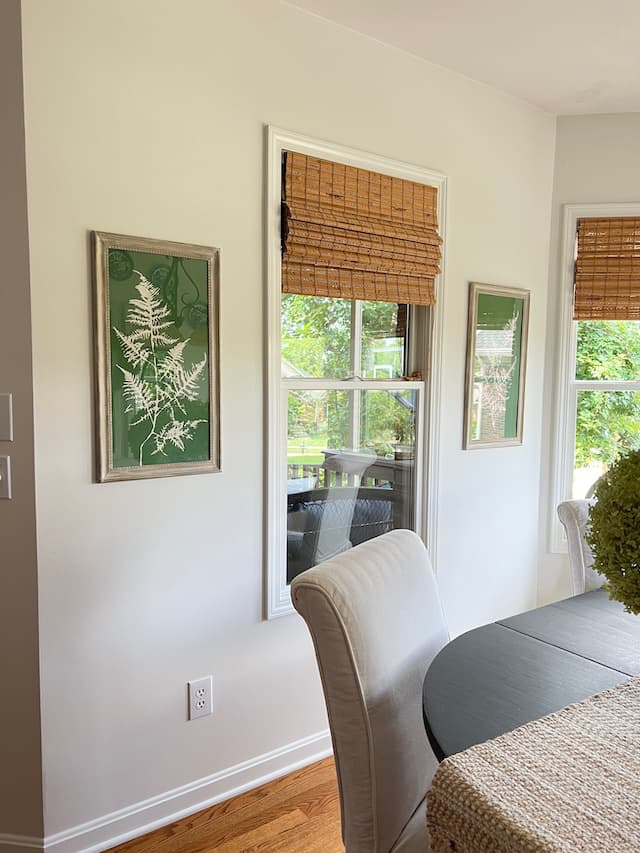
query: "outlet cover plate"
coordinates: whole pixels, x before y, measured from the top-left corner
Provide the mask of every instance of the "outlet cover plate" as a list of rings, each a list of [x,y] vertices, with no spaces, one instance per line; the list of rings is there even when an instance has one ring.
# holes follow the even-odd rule
[[[212,676],[210,675],[199,679],[188,681],[188,719],[193,720],[213,713],[212,680]]]
[[[0,441],[13,441],[13,417],[12,394],[8,393],[0,393]]]
[[[12,499],[10,456],[0,456],[0,499]]]

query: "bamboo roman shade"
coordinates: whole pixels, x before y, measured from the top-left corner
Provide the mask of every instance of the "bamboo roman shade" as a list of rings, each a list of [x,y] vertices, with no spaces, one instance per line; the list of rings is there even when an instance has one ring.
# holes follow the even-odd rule
[[[429,305],[435,303],[434,280],[440,269],[441,241],[437,227],[437,188],[293,152],[286,152],[284,166],[282,290],[286,293],[353,299]]]
[[[640,218],[624,217],[620,218],[583,218],[578,220],[577,251],[575,267],[574,319],[579,320],[601,319],[640,320]]]

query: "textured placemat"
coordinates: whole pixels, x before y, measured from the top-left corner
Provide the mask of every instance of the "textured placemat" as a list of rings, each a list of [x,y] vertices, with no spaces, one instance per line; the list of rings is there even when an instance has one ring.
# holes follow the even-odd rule
[[[601,851],[620,853],[640,850],[640,677],[444,760],[436,773],[427,798],[427,817],[432,853],[497,853]]]

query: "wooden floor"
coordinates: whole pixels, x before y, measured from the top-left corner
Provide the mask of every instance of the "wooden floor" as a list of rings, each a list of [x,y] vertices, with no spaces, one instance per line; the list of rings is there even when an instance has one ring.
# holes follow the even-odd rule
[[[344,853],[340,835],[340,818],[337,785],[333,759],[329,758],[285,777],[243,794],[112,849],[110,853],[229,853],[276,851],[283,853]]]

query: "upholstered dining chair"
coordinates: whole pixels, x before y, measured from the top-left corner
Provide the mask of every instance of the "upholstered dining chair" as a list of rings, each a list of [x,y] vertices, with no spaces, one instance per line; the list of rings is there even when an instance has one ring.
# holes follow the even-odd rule
[[[437,764],[425,734],[422,711],[422,683],[431,660],[449,639],[434,575],[424,544],[414,532],[397,529],[361,544],[297,576],[291,584],[293,604],[306,621],[313,640],[327,707],[339,785],[343,839],[347,853],[424,853],[429,850],[426,822],[426,793]]]
[[[583,499],[566,501],[559,504],[557,510],[558,516],[565,529],[567,538],[570,570],[571,594],[576,595],[601,587],[606,579],[601,575],[592,569],[594,558],[590,547],[585,538],[585,529],[588,523],[589,508],[594,503],[593,499]]]

